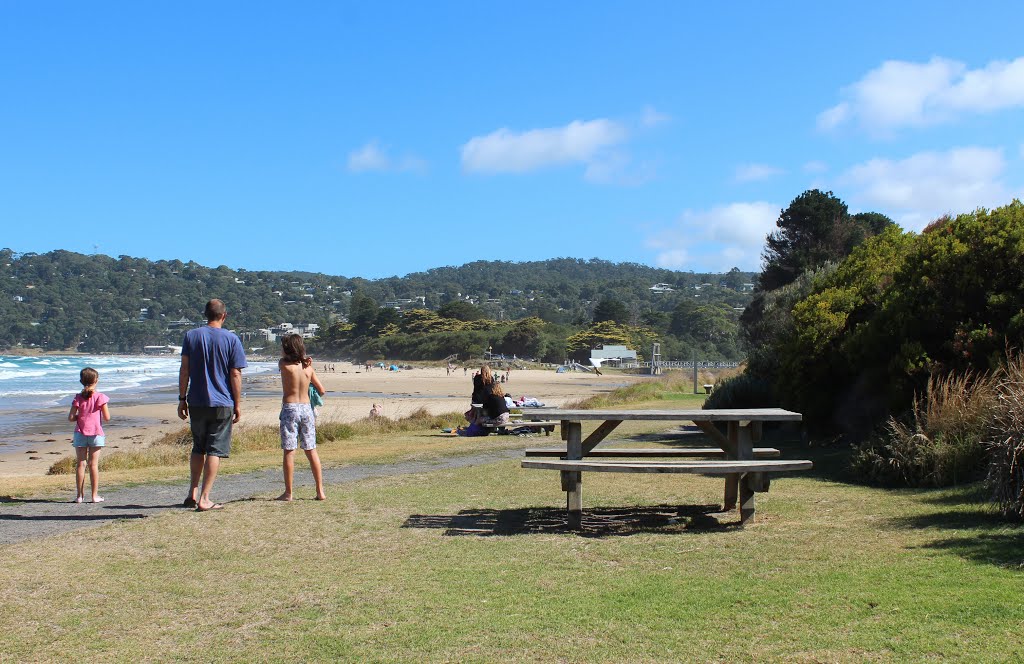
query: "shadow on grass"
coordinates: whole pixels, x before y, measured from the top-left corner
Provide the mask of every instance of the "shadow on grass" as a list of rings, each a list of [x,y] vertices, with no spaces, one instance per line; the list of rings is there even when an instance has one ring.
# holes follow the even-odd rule
[[[583,511],[583,530],[576,532],[568,527],[566,510],[562,508],[526,508],[503,510],[464,510],[455,515],[412,515],[403,523],[402,528],[442,529],[445,536],[474,536],[483,537],[559,533],[573,533],[585,537],[627,536],[648,533],[674,533],[722,531],[740,528],[738,522],[720,522],[713,514],[721,514],[719,505],[679,506],[662,505],[658,506],[618,508],[588,508]],[[737,518],[733,512],[728,514],[729,518]]]
[[[22,499],[11,496],[0,496],[0,503],[17,504],[43,503],[46,504],[48,503],[53,504],[66,503],[71,502],[66,499]]]
[[[977,563],[988,564],[1024,572],[1024,530],[1019,530],[996,533],[973,534],[969,536],[943,539],[924,545],[920,548],[948,551]]]
[[[892,527],[917,530],[960,531],[953,536],[935,540],[916,548],[947,551],[977,563],[994,565],[1024,571],[1024,526],[1009,523],[991,506],[979,502],[977,496],[984,496],[984,487],[975,485],[951,491],[946,489],[938,495],[921,497],[922,502],[940,505],[965,505],[964,509],[935,512],[891,519],[888,524]]]
[[[147,517],[143,514],[128,514],[112,515],[108,514],[86,515],[33,515],[11,514],[0,514],[0,521],[67,521],[71,522],[88,521],[112,521],[120,519],[140,519]]]
[[[106,505],[101,509],[112,510],[159,510],[179,508],[184,509],[193,509],[185,507],[181,502],[176,502],[171,504],[151,505],[128,504],[120,505]]]

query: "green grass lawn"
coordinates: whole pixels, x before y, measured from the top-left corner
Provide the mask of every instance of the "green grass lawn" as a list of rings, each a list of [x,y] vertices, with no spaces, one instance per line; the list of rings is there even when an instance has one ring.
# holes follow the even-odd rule
[[[8,660],[421,661],[923,661],[1021,661],[1024,649],[1024,529],[1002,523],[982,504],[976,487],[937,491],[879,490],[836,482],[822,472],[778,479],[760,498],[755,522],[742,530],[733,526],[737,514],[710,513],[721,498],[722,480],[686,476],[584,475],[586,534],[564,532],[564,501],[555,472],[521,470],[514,461],[484,466],[334,486],[328,503],[316,503],[306,488],[292,505],[260,499],[231,504],[222,513],[177,513],[3,547],[5,611],[0,616],[0,659]],[[835,452],[814,457],[827,470]]]

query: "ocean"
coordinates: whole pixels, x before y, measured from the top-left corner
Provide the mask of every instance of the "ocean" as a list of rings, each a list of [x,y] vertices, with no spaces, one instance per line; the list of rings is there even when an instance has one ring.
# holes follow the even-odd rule
[[[179,356],[129,356],[125,355],[71,356],[0,356],[0,445],[13,435],[37,430],[41,424],[53,422],[55,411],[68,409],[75,394],[80,391],[79,372],[84,367],[92,367],[99,372],[98,390],[110,397],[112,406],[162,402],[174,403],[180,360]],[[275,370],[277,365],[267,362],[251,362],[243,374],[247,377]]]

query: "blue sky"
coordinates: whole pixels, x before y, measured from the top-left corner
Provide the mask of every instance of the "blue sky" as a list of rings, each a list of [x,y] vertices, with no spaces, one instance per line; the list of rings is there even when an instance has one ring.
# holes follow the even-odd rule
[[[877,210],[915,231],[940,214],[1003,204],[1024,193],[1024,49],[1019,38],[1024,2],[864,2],[842,7],[820,2],[753,3],[490,3],[48,2],[0,2],[0,244],[20,252],[73,251],[184,260],[249,269],[294,269],[373,278],[484,259],[531,260],[562,256],[630,261],[685,270],[758,269],[760,249],[781,208],[807,187],[831,189],[855,211]]]

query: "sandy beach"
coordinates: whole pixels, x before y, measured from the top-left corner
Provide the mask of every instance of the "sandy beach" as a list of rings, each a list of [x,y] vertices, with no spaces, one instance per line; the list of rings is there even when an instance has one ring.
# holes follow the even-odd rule
[[[344,363],[334,363],[334,372],[323,372],[323,362],[314,365],[328,392],[320,416],[326,421],[353,421],[367,416],[373,404],[381,404],[385,417],[400,418],[422,407],[435,414],[466,410],[472,390],[470,372],[465,376],[461,368],[447,376],[444,367],[409,369],[393,372],[376,368],[366,373],[362,367]],[[517,399],[523,396],[535,397],[549,406],[556,406],[595,394],[608,391],[645,378],[615,374],[599,376],[582,372],[556,373],[552,370],[512,370],[506,391]],[[73,427],[66,419],[66,409],[54,409],[51,423],[36,432],[19,435],[15,445],[0,446],[0,478],[44,475],[51,464],[65,456],[72,456],[71,439]],[[120,406],[112,399],[111,406],[112,421],[105,426],[108,451],[146,446],[166,434],[187,426],[176,415],[176,395],[169,391],[166,403]],[[239,427],[276,426],[280,405],[280,379],[277,373],[244,378],[242,416]]]

